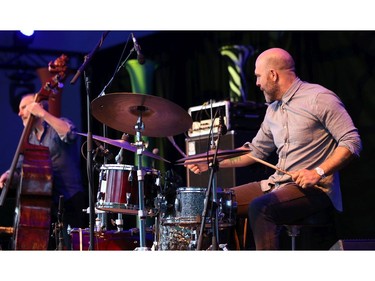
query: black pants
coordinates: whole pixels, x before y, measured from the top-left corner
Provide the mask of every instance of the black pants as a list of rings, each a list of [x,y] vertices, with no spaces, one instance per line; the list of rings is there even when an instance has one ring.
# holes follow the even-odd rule
[[[266,194],[262,192],[259,181],[232,188],[234,190],[238,206],[238,215],[248,217],[250,227],[253,234],[256,250],[275,250],[279,249],[279,237],[281,225],[296,221],[326,209],[330,211],[333,207],[328,195],[320,189],[313,187],[304,189],[293,183],[274,190]]]

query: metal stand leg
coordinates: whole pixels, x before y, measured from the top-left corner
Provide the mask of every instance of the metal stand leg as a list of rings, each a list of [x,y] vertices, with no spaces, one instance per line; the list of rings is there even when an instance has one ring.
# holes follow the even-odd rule
[[[298,225],[286,225],[286,226],[288,233],[288,234],[291,238],[291,250],[296,250],[296,237],[300,234],[300,230]]]
[[[142,121],[142,113],[143,107],[138,107],[139,115],[136,126],[135,125],[136,133],[136,142],[138,162],[137,178],[138,180],[138,192],[139,198],[138,221],[140,230],[139,232],[140,242],[140,246],[134,250],[142,251],[149,250],[146,246],[146,242],[145,235],[146,237],[145,221],[147,217],[147,213],[145,209],[144,194],[144,178],[142,164],[142,154],[144,146],[142,139],[141,133],[144,129],[144,125]]]

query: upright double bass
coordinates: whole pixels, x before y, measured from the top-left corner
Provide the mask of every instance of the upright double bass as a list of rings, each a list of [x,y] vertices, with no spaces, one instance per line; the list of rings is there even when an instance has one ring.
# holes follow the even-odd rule
[[[12,248],[15,250],[47,250],[50,235],[51,219],[52,193],[52,168],[49,151],[48,147],[30,144],[28,140],[35,122],[35,117],[31,114],[23,131],[9,171],[9,175],[0,195],[0,206],[2,206],[8,190],[11,186],[20,156],[23,156],[19,185],[17,187],[16,202],[13,231]],[[68,57],[66,55],[62,55],[54,61],[49,63],[48,68],[53,75],[42,87],[35,97],[34,101],[39,103],[44,100],[48,100],[52,92],[56,93],[61,86],[61,82],[65,79],[66,74]]]

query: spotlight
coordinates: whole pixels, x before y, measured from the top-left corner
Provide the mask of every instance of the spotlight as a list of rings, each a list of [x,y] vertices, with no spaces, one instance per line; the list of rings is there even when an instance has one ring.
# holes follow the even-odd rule
[[[26,30],[24,31],[16,31],[14,34],[14,45],[18,47],[26,47],[32,43],[35,35],[33,31],[27,31],[27,33],[22,33],[25,32],[26,32]],[[29,34],[30,35],[25,35],[25,34]]]
[[[33,35],[34,34],[34,30],[20,30],[20,33],[24,34],[23,35],[28,37]]]

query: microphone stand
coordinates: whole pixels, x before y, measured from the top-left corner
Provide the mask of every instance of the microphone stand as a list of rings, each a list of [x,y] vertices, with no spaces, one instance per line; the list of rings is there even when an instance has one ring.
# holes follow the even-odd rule
[[[93,173],[92,169],[93,165],[92,150],[92,134],[91,127],[90,92],[90,84],[91,82],[85,71],[84,72],[85,83],[87,95],[86,103],[87,101],[87,124],[88,128],[87,137],[87,151],[86,155],[87,161],[87,171],[89,191],[89,219],[90,235],[90,239],[89,250],[94,250],[95,248],[94,230],[95,222],[95,209],[94,204]]]
[[[104,87],[98,97],[104,96],[105,95],[105,91],[112,82],[116,75],[128,60],[131,55],[135,50],[135,47],[132,48],[127,56],[122,63],[120,63],[124,53],[127,46],[127,44],[126,44],[123,50],[120,58],[120,62],[117,65],[114,73],[111,78],[108,82]],[[116,221],[117,228],[119,232],[123,230],[123,215],[120,213],[118,213],[118,217]],[[108,128],[104,123],[103,125],[103,136],[107,138],[108,132]],[[106,214],[102,214],[103,218],[99,218],[99,221],[104,220],[105,220],[104,216],[106,216]],[[104,164],[107,164],[107,159],[105,156],[104,160]],[[121,147],[119,154],[123,153],[123,149]],[[105,142],[103,147],[107,148],[107,144]],[[123,164],[118,162],[116,158],[117,165],[118,164]],[[101,217],[100,213],[98,217]]]
[[[217,160],[217,154],[220,141],[220,132],[218,135],[217,144],[213,158],[211,163],[209,163],[210,170],[210,174],[208,187],[206,191],[203,210],[201,223],[198,241],[197,250],[201,250],[202,248],[203,236],[203,232],[205,227],[206,221],[206,217],[209,200],[211,199],[211,217],[212,239],[212,250],[218,250],[218,232],[217,209],[217,200],[215,196],[217,192],[216,187],[216,182],[214,179],[219,168],[219,164]]]
[[[91,123],[90,90],[90,86],[91,82],[85,70],[87,66],[91,60],[94,54],[102,45],[106,36],[108,35],[109,31],[103,32],[103,34],[95,48],[93,49],[89,55],[85,56],[85,60],[74,76],[70,83],[74,84],[82,72],[84,72],[84,77],[86,90],[87,116],[87,157],[87,169],[89,196],[89,215],[90,237],[90,241],[89,250],[95,250],[94,242],[95,243],[94,237],[95,215],[94,203],[94,199],[93,192],[94,194],[93,183],[93,176],[92,169],[93,165],[92,156],[92,140]]]
[[[199,235],[198,239],[197,250],[202,250],[203,234],[206,222],[206,217],[209,200],[211,199],[211,223],[212,235],[211,250],[218,250],[218,246],[219,244],[218,240],[219,236],[218,227],[217,201],[217,190],[216,175],[219,168],[219,163],[217,159],[218,148],[219,148],[221,136],[225,130],[223,128],[224,124],[219,123],[217,143],[215,148],[215,152],[211,163],[209,163],[210,173],[209,181],[205,196],[204,207],[202,213],[202,218],[201,222]],[[215,146],[214,141],[211,146],[213,147]]]
[[[63,211],[64,213],[63,206],[63,200],[64,196],[61,195],[59,198],[59,202],[57,218],[57,225],[55,225],[55,234],[56,236],[58,232],[58,237],[57,250],[64,250],[64,238],[63,231],[64,227],[63,218]]]
[[[107,31],[103,33],[99,41],[93,50],[85,57],[85,61],[77,71],[75,75],[72,79],[70,83],[73,84],[75,83],[83,71],[84,71],[91,60],[94,54],[102,45],[105,39],[109,32],[110,31]]]

